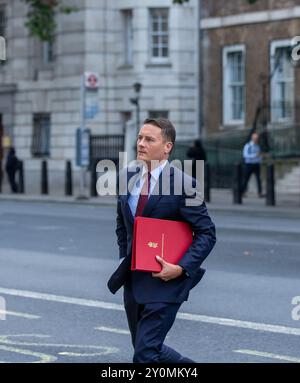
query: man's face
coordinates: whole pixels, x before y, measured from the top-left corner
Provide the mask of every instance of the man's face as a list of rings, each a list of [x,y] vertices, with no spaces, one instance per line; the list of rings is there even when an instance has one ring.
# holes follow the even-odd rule
[[[158,160],[160,161],[168,158],[168,157],[173,145],[171,142],[164,141],[162,134],[162,130],[158,127],[150,124],[144,124],[140,130],[137,141],[137,159],[145,161],[149,167],[151,160]]]
[[[256,144],[257,144],[259,140],[259,135],[257,133],[253,133],[255,134],[252,134],[252,141]]]

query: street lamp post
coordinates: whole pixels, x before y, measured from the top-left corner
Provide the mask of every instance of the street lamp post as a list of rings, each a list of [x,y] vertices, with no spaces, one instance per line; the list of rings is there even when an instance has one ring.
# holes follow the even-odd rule
[[[140,94],[142,86],[142,84],[138,82],[137,82],[133,84],[133,86],[135,93],[135,97],[131,98],[130,97],[130,102],[134,105],[136,106],[136,129],[138,134],[140,123]]]

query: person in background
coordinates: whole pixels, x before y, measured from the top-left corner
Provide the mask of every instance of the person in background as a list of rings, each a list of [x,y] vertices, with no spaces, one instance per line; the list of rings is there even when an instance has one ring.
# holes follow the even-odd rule
[[[193,144],[188,150],[187,153],[187,157],[192,159],[192,177],[195,178],[196,178],[196,162],[197,160],[201,160],[206,161],[207,157],[206,158],[206,153],[202,145],[202,143],[200,139],[196,139]]]
[[[254,132],[251,136],[251,140],[247,143],[245,145],[243,149],[243,157],[245,165],[244,181],[242,188],[242,194],[245,195],[250,177],[254,173],[256,177],[258,197],[263,197],[262,190],[260,174],[261,164],[262,160],[261,149],[258,143],[259,139],[259,134]]]
[[[15,148],[12,146],[9,150],[6,161],[6,165],[5,169],[8,176],[8,178],[12,193],[16,193],[18,192],[18,188],[17,184],[15,180],[16,173],[19,167],[19,161],[17,157],[16,156]]]

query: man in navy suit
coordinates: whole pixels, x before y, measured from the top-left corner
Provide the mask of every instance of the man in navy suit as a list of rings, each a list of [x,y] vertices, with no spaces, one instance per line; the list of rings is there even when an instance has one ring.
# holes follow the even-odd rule
[[[137,159],[145,164],[137,175],[136,171],[130,174],[130,170],[126,169],[126,193],[122,188],[122,175],[120,175],[120,185],[117,209],[117,223],[116,232],[118,240],[120,262],[119,266],[109,280],[108,285],[111,292],[115,293],[120,287],[124,285],[124,303],[134,349],[133,363],[194,363],[191,359],[184,357],[174,350],[164,344],[165,337],[173,324],[177,313],[183,301],[188,300],[189,292],[201,279],[205,271],[200,266],[211,251],[216,241],[215,227],[209,216],[201,194],[197,188],[196,181],[169,163],[168,158],[175,142],[176,134],[175,128],[169,120],[161,118],[145,120],[137,139]],[[134,271],[130,271],[134,218],[140,215],[145,217],[188,222],[194,234],[192,243],[177,265],[169,263],[157,256],[157,260],[162,266],[161,272],[157,273]],[[186,186],[178,191],[178,185]]]

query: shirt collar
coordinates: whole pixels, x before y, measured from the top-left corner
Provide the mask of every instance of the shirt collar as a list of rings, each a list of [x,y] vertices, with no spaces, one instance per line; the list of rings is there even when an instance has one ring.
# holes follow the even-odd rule
[[[155,183],[158,179],[162,171],[168,162],[168,160],[163,161],[161,164],[151,171],[151,176],[155,181]],[[147,172],[147,170],[144,166],[142,172],[142,178]]]

